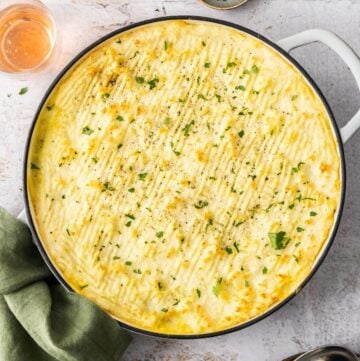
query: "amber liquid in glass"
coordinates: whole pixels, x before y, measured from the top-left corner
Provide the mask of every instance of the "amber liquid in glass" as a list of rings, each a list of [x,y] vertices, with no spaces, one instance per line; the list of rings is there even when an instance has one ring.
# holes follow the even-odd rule
[[[54,35],[55,31],[53,22],[48,13],[46,8],[39,6],[28,4],[19,4],[10,6],[0,11],[0,70],[11,73],[29,71],[40,68],[48,59],[54,45]]]

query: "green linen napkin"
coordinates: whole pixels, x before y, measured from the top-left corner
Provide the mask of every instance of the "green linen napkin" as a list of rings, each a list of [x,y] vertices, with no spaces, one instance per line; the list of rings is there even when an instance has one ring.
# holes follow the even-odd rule
[[[12,216],[0,207],[0,361],[22,361],[26,360],[37,361],[119,361],[131,340],[131,336],[120,328],[118,324],[100,308],[82,296],[67,291],[54,280],[32,241],[31,234],[27,226]]]

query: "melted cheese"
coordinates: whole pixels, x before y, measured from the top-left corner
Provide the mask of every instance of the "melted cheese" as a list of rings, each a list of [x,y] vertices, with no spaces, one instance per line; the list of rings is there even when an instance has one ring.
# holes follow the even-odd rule
[[[299,71],[275,50],[252,36],[228,27],[195,21],[164,21],[130,30],[107,41],[86,55],[72,67],[51,94],[39,118],[32,138],[28,166],[29,197],[38,233],[53,264],[74,290],[94,301],[117,319],[142,329],[171,334],[195,334],[227,329],[262,314],[294,292],[310,272],[330,233],[341,196],[340,160],[336,141],[328,115],[321,101]]]

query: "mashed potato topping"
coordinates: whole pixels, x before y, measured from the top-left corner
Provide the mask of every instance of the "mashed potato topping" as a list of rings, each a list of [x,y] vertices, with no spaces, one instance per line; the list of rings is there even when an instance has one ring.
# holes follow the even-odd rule
[[[88,53],[72,67],[54,89],[40,115],[33,134],[28,162],[28,185],[31,208],[37,231],[53,264],[75,291],[94,301],[118,320],[141,329],[173,334],[194,334],[223,330],[242,323],[263,313],[296,290],[311,270],[332,229],[341,194],[340,160],[337,143],[328,115],[320,99],[299,71],[285,58],[263,42],[243,32],[221,25],[198,21],[169,20],[135,28],[115,36]]]

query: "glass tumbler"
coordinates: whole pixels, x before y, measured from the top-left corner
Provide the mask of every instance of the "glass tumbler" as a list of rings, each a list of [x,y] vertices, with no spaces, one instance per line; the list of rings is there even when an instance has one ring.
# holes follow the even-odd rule
[[[48,9],[44,4],[37,0],[1,0],[0,5],[0,71],[8,73],[16,73],[35,72],[44,69],[52,55],[55,44],[56,36],[56,30],[54,21]]]

